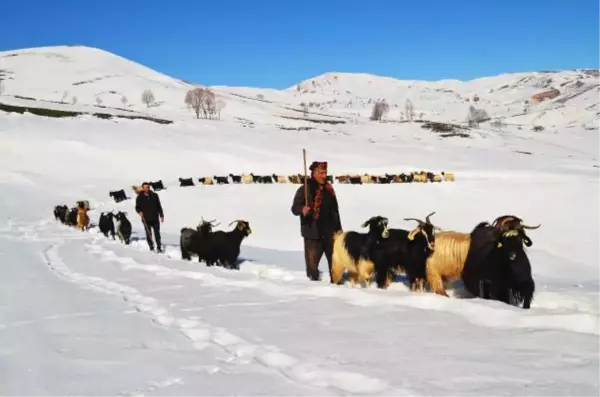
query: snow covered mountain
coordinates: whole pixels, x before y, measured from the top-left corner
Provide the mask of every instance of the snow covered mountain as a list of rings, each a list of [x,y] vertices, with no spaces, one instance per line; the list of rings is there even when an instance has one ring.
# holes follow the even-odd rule
[[[375,101],[384,100],[389,104],[388,120],[408,119],[405,109],[406,100],[411,100],[414,108],[414,118],[445,122],[464,122],[471,104],[486,111],[493,120],[500,119],[507,124],[536,125],[551,128],[583,126],[590,129],[598,129],[596,121],[600,111],[597,100],[600,90],[598,70],[571,70],[508,74],[462,82],[454,79],[433,82],[401,80],[367,74],[341,73],[329,73],[303,81],[285,90],[239,87],[213,87],[219,96],[227,101],[230,115],[240,113],[275,116],[295,114],[286,108],[290,106],[299,111],[305,103],[309,114],[349,117],[363,122],[369,118]],[[162,74],[139,64],[99,49],[77,46],[65,47],[49,47],[0,52],[0,76],[3,80],[3,100],[29,98],[45,101],[126,109],[158,115],[179,118],[190,117],[182,100],[192,84]],[[151,110],[141,103],[141,93],[147,89],[153,91],[156,101]],[[536,104],[533,96],[557,90],[557,96]]]
[[[242,87],[210,87],[226,105],[219,119],[197,119],[183,101],[192,85],[97,48],[66,46],[0,52],[0,168],[0,318],[0,394],[211,395],[596,395],[600,392],[599,226],[598,71],[584,70],[510,74],[467,81],[405,81],[363,74],[327,73],[282,90]],[[261,184],[179,187],[178,178],[249,173],[285,175],[303,173],[301,149],[307,149],[308,161],[328,160],[331,174],[396,173],[423,170],[455,172],[455,183],[335,185],[344,229],[362,231],[360,225],[373,215],[388,216],[391,227],[413,228],[407,217],[421,218],[436,210],[431,220],[442,229],[469,232],[479,222],[512,213],[542,228],[529,232],[534,244],[528,249],[537,291],[530,311],[466,296],[459,283],[447,285],[451,298],[410,292],[401,281],[386,290],[357,289],[306,280],[298,219],[291,214],[290,205],[298,184]],[[179,239],[181,227],[195,227],[202,218],[220,220],[219,230],[229,230],[234,219],[248,220],[253,232],[242,244],[240,272],[180,260]],[[102,211],[126,211],[133,225],[133,243],[128,247],[99,234],[96,227],[83,233],[55,222],[51,209],[58,204],[74,205],[76,200],[90,200],[93,225]],[[159,192],[166,216],[161,228],[166,255],[150,253],[131,199],[116,204],[108,193],[122,188],[132,198],[132,185],[162,179],[167,189]],[[487,112],[492,120],[468,127],[465,121],[471,105]],[[386,100],[390,109],[381,121],[369,120],[375,100]],[[140,100],[144,90],[152,90],[156,101],[148,107]],[[443,123],[453,131],[433,131],[425,120]],[[414,104],[414,118],[410,123],[405,112],[407,98]],[[320,268],[328,280],[324,257]]]

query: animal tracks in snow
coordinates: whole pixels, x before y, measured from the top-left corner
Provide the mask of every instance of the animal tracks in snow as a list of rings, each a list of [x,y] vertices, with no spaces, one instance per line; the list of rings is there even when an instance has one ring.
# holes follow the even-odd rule
[[[298,298],[335,298],[355,306],[385,308],[414,308],[425,310],[447,312],[457,315],[478,326],[513,329],[525,328],[530,329],[552,329],[598,335],[600,323],[597,309],[589,302],[555,293],[540,292],[536,300],[539,310],[526,311],[497,302],[477,299],[450,299],[432,294],[416,294],[412,293],[398,294],[391,290],[383,291],[374,288],[366,290],[349,288],[342,286],[332,286],[326,282],[312,283],[289,276],[290,281],[282,282],[286,270],[279,269],[275,272],[265,271],[258,275],[246,272],[233,272],[217,268],[207,270],[203,264],[198,270],[181,270],[157,264],[143,264],[129,257],[119,256],[112,247],[101,240],[88,245],[90,251],[121,264],[124,270],[139,270],[155,274],[160,277],[181,278],[195,280],[208,287],[230,287],[257,290],[264,294],[281,299]],[[572,309],[568,313],[558,309]],[[220,277],[221,273],[231,277]]]
[[[218,268],[207,269],[203,264],[196,270],[182,270],[157,264],[142,264],[131,257],[118,254],[117,250],[133,248],[141,255],[154,255],[146,252],[145,240],[136,241],[126,248],[117,242],[107,239],[100,233],[93,231],[85,234],[72,232],[68,239],[86,239],[85,249],[100,256],[100,260],[111,263],[120,263],[122,271],[142,270],[163,278],[179,278],[195,280],[209,287],[228,287],[257,290],[264,294],[280,299],[312,298],[335,298],[355,306],[385,308],[415,308],[423,310],[448,312],[460,316],[475,325],[494,328],[519,329],[550,329],[596,335],[600,334],[600,322],[597,301],[597,294],[587,299],[581,296],[541,291],[534,298],[534,308],[528,312],[496,302],[477,299],[450,299],[430,294],[417,294],[391,290],[386,291],[354,289],[343,286],[332,286],[325,282],[317,283],[309,282],[298,276],[301,272],[296,272],[271,266],[251,264],[242,267],[242,271],[234,272]],[[43,234],[45,228],[54,226],[49,222],[43,221],[32,224],[9,225],[8,230],[19,230],[30,236]],[[157,257],[181,262],[174,249],[169,249],[167,253]],[[169,318],[161,318],[158,323],[169,323]],[[186,265],[199,263],[185,261]]]
[[[340,371],[335,368],[319,367],[312,363],[303,361],[287,354],[273,346],[251,343],[225,329],[211,326],[197,317],[191,318],[177,318],[155,298],[144,295],[134,288],[93,276],[89,276],[70,270],[58,253],[63,244],[55,244],[43,252],[47,265],[62,277],[83,287],[104,293],[119,296],[138,311],[151,317],[154,322],[169,329],[175,329],[191,340],[194,348],[198,350],[204,350],[210,347],[218,348],[227,353],[226,363],[240,365],[256,363],[285,377],[292,381],[319,388],[325,388],[352,394],[379,394],[383,392],[391,392],[395,395],[414,394],[404,390],[391,390],[387,381],[371,378],[359,373]],[[124,266],[133,266],[119,261],[119,256],[113,253],[106,255]],[[166,271],[163,267],[153,266],[153,270]],[[100,251],[96,248],[88,247],[93,251]]]

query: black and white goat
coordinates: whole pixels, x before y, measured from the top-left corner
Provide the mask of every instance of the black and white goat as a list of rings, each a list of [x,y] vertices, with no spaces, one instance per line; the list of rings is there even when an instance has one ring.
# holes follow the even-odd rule
[[[388,228],[388,219],[380,216],[375,216],[365,222],[360,226],[364,228],[369,227],[368,233],[361,233],[353,231],[343,232],[337,232],[333,237],[332,269],[331,270],[331,283],[335,284],[339,284],[342,279],[345,270],[348,270],[349,276],[353,286],[358,282],[365,287],[375,271],[375,265],[370,256],[375,246],[379,244],[383,240],[387,239],[389,235]]]
[[[120,241],[124,243],[125,245],[129,245],[130,243],[132,231],[132,226],[130,222],[127,218],[125,212],[119,211],[115,216],[117,223],[116,231]]]

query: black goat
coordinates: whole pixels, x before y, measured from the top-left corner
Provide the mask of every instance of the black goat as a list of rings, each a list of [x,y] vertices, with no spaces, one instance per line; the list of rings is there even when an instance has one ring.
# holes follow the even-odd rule
[[[126,217],[126,213],[119,211],[115,216],[117,223],[117,228],[116,226],[118,236],[120,241],[124,243],[124,244],[129,246],[132,232],[132,226],[130,222]]]
[[[198,256],[198,261],[200,262],[204,260],[208,266],[213,266],[215,262],[211,255],[211,246],[210,239],[212,236],[212,228],[218,224],[214,224],[215,220],[210,221],[206,221],[202,219],[201,223],[197,226],[196,230],[189,228],[182,228],[180,232],[180,248],[183,261],[184,260],[191,260],[191,255],[194,254]]]
[[[481,298],[501,301],[505,303],[529,309],[535,290],[535,283],[532,276],[531,265],[524,249],[523,244],[531,247],[532,243],[522,227],[504,229],[481,221],[470,234],[471,240],[465,264],[461,275],[466,289],[472,294]]]
[[[433,212],[426,216],[426,222],[415,218],[405,218],[404,220],[413,220],[418,222],[418,226],[410,232],[402,229],[388,229],[389,237],[372,247],[370,255],[375,266],[377,287],[387,289],[395,272],[402,271],[406,273],[410,289],[414,290],[424,291],[424,287],[426,275],[426,259],[434,249],[435,241],[435,231],[440,229],[431,223],[430,217],[436,213]]]
[[[215,180],[217,184],[229,184],[228,177],[224,176],[214,176],[214,180]]]
[[[262,176],[262,182],[268,184],[272,184],[273,182],[273,177],[269,175],[265,176]]]
[[[66,214],[65,219],[65,224],[69,226],[76,226],[77,224],[77,209],[76,207],[72,207]]]
[[[362,184],[362,180],[361,176],[349,176],[350,184]]]
[[[153,190],[156,191],[164,190],[165,188],[163,183],[162,180],[157,180],[159,181],[151,182],[150,181],[150,185]]]
[[[180,186],[182,187],[191,186],[195,186],[192,178],[179,178]]]
[[[67,205],[61,205],[59,206],[55,206],[53,213],[56,220],[59,221],[64,224],[66,223],[65,219],[68,211],[68,209]]]
[[[263,177],[261,176],[257,176],[252,173],[250,173],[250,174],[252,178],[254,183],[262,183],[263,181]]]
[[[229,174],[230,178],[231,177],[234,184],[240,184],[241,182],[241,175],[237,175]]]
[[[338,284],[342,279],[345,270],[347,269],[352,283],[355,284],[357,281],[364,285],[370,280],[375,270],[375,265],[370,256],[373,251],[373,247],[381,243],[381,241],[387,239],[389,235],[387,227],[388,219],[380,216],[375,216],[363,223],[361,227],[369,227],[368,233],[359,233],[354,231],[344,232],[337,232],[333,238],[333,246],[331,276],[331,283]]]
[[[240,247],[242,240],[251,234],[251,229],[249,223],[243,220],[236,220],[229,224],[231,225],[236,223],[235,228],[229,232],[217,231],[212,234],[210,240],[210,250],[209,259],[216,259],[220,265],[226,268],[239,270],[239,265],[237,262],[240,252]]]
[[[378,183],[381,184],[390,184],[392,180],[392,178],[391,178],[386,175],[387,176],[382,176],[378,178]]]
[[[112,212],[104,213],[103,211],[100,215],[98,225],[99,229],[103,235],[107,238],[110,231],[113,241],[115,238],[115,228],[113,220],[115,216]]]
[[[115,191],[110,191],[109,193],[109,197],[112,197],[116,203],[118,203],[122,201],[127,200],[127,197],[124,190],[122,188],[121,190]]]

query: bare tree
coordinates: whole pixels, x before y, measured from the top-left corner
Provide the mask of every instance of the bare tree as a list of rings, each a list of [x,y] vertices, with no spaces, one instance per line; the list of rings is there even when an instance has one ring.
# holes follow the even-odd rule
[[[96,96],[96,102],[98,106],[101,106],[103,102],[101,98],[102,97]]]
[[[306,117],[308,116],[308,106],[304,103],[301,104],[302,108],[303,116]]]
[[[74,96],[72,98],[72,105],[75,105],[77,102],[77,98],[78,97]]]
[[[490,117],[486,111],[482,109],[477,109],[473,106],[469,106],[469,112],[467,117],[467,121],[470,127],[478,127],[479,123],[482,122],[489,121]]]
[[[264,100],[264,95],[262,94],[257,94],[256,97],[261,100]]]
[[[200,112],[202,109],[202,103],[204,99],[205,93],[203,88],[196,87],[188,91],[185,98],[185,104],[190,108],[194,110],[197,119],[201,118],[200,117]]]
[[[406,117],[409,122],[412,122],[414,114],[414,106],[410,99],[407,99],[405,105],[405,111]]]
[[[213,92],[207,88],[204,90],[204,94],[203,99],[201,103],[202,110],[204,114],[205,118],[212,118],[216,111],[216,98],[214,92]]]
[[[378,101],[373,105],[372,112],[370,119],[374,121],[381,121],[384,116],[389,112],[389,105],[384,101]]]
[[[523,109],[523,113],[528,113],[530,109],[530,104],[529,100],[525,100],[524,102]]]
[[[127,97],[123,96],[122,95],[121,101],[123,106],[127,106],[128,101]]]
[[[3,95],[4,91],[4,86],[3,79],[0,79],[0,95]]]
[[[142,102],[146,104],[148,108],[151,104],[154,103],[155,99],[153,92],[151,90],[147,89],[142,94],[141,98]]]
[[[217,117],[220,120],[221,111],[226,107],[226,103],[222,100],[218,100],[216,105]]]
[[[476,94],[474,94],[473,101],[475,103],[479,102],[480,99],[478,95]]]
[[[62,98],[61,99],[61,103],[66,103],[66,99],[67,99],[69,93],[67,92],[69,91],[65,91],[63,94]]]
[[[422,111],[419,115],[419,120],[421,120],[422,122],[424,115],[424,114]]]

